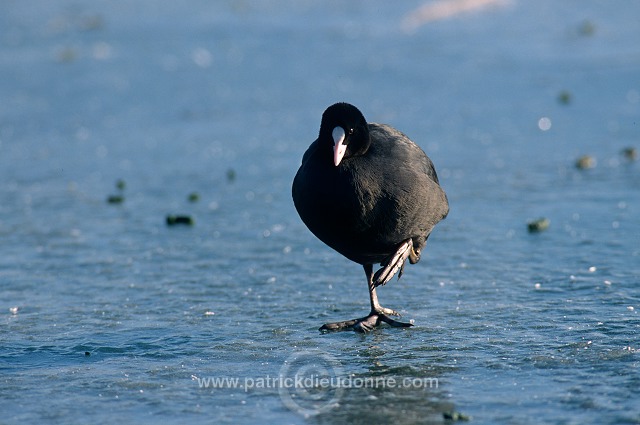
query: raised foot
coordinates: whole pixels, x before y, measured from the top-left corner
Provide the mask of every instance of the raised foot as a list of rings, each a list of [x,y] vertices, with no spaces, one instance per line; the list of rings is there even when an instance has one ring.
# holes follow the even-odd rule
[[[388,317],[388,314],[399,316],[399,314],[393,310],[384,308],[384,312],[378,311],[373,311],[367,316],[359,319],[325,324],[319,330],[322,332],[327,332],[347,330],[351,330],[362,333],[369,332],[384,323],[386,323],[393,327],[400,327],[404,328],[413,326],[413,324],[404,322],[397,321]]]
[[[399,272],[398,277],[402,276],[406,259],[409,257],[411,262],[413,263],[413,259],[418,258],[413,248],[413,244],[412,239],[407,239],[397,248],[396,252],[383,262],[381,269],[377,271],[373,277],[373,282],[374,288],[384,284],[391,280],[394,275]]]

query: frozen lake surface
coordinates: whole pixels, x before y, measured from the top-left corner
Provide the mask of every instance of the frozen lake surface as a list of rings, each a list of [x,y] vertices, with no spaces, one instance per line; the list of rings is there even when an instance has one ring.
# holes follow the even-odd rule
[[[47,1],[4,0],[0,5],[0,405],[3,423],[292,423],[296,424],[443,423],[448,412],[471,416],[473,424],[583,424],[640,423],[640,164],[620,152],[640,145],[640,3],[624,1],[495,1],[492,6],[408,25],[423,1],[277,1],[273,2]],[[390,123],[414,139],[433,158],[452,211],[434,230],[421,262],[378,291],[382,305],[397,309],[417,326],[404,330],[381,328],[370,334],[319,334],[322,323],[363,316],[369,308],[363,270],[321,244],[303,225],[293,207],[289,188],[305,148],[316,138],[323,109],[337,101],[352,102],[372,121]],[[167,227],[167,214],[189,214],[195,225]],[[551,221],[546,231],[529,234],[526,223],[543,216]],[[590,154],[594,168],[577,169],[576,159]],[[123,203],[106,203],[114,195],[123,196]],[[326,378],[330,381],[304,382],[301,378]]]

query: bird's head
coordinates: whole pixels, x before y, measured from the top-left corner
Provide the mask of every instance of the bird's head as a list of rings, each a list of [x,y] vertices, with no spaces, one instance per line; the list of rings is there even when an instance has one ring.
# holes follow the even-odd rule
[[[323,114],[320,128],[319,139],[327,148],[331,147],[333,154],[333,162],[336,167],[340,164],[342,160],[354,156],[360,155],[365,153],[369,147],[370,141],[367,122],[361,112],[353,105],[346,103],[336,103],[325,110]]]

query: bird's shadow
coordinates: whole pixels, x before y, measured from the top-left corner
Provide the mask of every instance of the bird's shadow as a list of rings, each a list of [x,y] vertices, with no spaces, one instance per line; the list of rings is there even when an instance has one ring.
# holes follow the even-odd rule
[[[391,423],[396,424],[433,423],[442,423],[444,414],[453,411],[454,404],[447,390],[447,380],[455,371],[454,363],[444,351],[424,343],[416,346],[415,341],[426,341],[430,340],[420,338],[422,334],[429,334],[426,330],[411,329],[401,330],[390,328],[381,328],[367,334],[342,333],[340,338],[345,344],[340,348],[334,343],[331,348],[342,350],[338,357],[342,367],[344,387],[337,402],[332,408],[309,418],[310,422],[321,424]]]

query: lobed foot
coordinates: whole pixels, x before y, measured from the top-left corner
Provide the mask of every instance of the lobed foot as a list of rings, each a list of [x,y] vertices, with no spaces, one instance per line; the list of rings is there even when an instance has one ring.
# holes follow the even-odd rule
[[[324,324],[319,330],[323,332],[350,330],[363,333],[369,332],[384,323],[386,323],[393,327],[410,327],[414,324],[397,321],[387,316],[389,315],[400,316],[397,312],[393,310],[385,308],[380,308],[380,311],[373,311],[367,316],[362,318],[339,322]]]
[[[373,283],[374,287],[384,285],[391,280],[394,275],[399,272],[398,277],[402,276],[406,259],[409,257],[411,262],[418,257],[413,248],[413,244],[412,239],[408,239],[401,244],[393,255],[392,255],[381,265],[384,266],[373,275]]]

